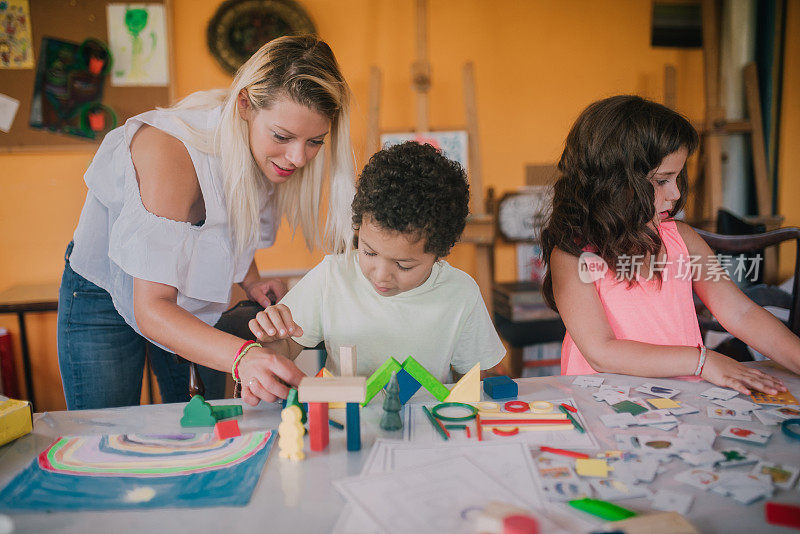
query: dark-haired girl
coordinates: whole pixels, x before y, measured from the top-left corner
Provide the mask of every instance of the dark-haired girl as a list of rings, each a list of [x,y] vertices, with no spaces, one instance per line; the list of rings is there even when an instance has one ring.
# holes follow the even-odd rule
[[[795,373],[800,373],[800,340],[768,312],[748,299],[725,273],[713,252],[691,227],[673,218],[683,207],[687,190],[686,159],[698,147],[698,134],[684,117],[664,106],[635,96],[616,96],[596,102],[583,111],[569,133],[558,166],[561,176],[555,184],[552,215],[542,234],[543,252],[548,267],[543,290],[549,305],[559,311],[567,330],[562,349],[561,374],[607,372],[652,377],[695,376],[749,395],[751,388],[771,394],[786,390],[780,380],[704,347],[692,298],[693,290],[729,332]]]

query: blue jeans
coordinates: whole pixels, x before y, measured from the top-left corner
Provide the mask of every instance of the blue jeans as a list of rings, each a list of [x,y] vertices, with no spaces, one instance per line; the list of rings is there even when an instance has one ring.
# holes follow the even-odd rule
[[[154,345],[128,325],[116,310],[109,293],[71,270],[69,259],[73,245],[69,243],[65,255],[65,266],[60,287],[57,324],[57,336],[59,364],[68,410],[74,410],[139,405],[146,354],[156,376],[162,399],[165,403],[189,401],[189,363]],[[198,366],[208,400],[224,397],[226,373]]]

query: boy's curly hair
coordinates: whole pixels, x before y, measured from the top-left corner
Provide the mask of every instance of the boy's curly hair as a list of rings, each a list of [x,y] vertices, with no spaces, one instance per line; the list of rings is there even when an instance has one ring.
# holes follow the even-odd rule
[[[365,215],[369,215],[382,229],[414,234],[425,239],[425,252],[434,254],[438,258],[445,257],[463,232],[469,210],[469,186],[464,170],[459,163],[449,160],[431,145],[410,141],[383,149],[373,155],[361,173],[352,205],[354,230],[358,231]]]

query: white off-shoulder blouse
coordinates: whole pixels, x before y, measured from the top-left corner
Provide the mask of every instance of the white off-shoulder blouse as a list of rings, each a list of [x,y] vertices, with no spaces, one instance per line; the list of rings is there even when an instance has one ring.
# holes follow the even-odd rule
[[[75,272],[109,292],[120,315],[138,332],[133,310],[133,277],[173,286],[178,290],[177,304],[209,325],[215,324],[230,302],[232,285],[244,279],[256,249],[273,245],[279,222],[276,218],[272,193],[264,199],[258,243],[239,255],[234,255],[225,202],[219,157],[194,148],[188,141],[190,135],[177,118],[195,129],[213,131],[219,121],[220,110],[153,110],[131,118],[126,123],[107,134],[84,176],[89,191],[74,236],[74,247],[69,262]],[[195,168],[205,205],[205,222],[199,226],[160,217],[146,210],[142,202],[130,151],[131,138],[143,124],[152,125],[184,142]]]

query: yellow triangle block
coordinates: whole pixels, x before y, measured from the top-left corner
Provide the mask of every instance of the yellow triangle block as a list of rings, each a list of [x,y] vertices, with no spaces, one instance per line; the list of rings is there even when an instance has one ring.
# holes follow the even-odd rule
[[[445,400],[445,402],[458,402],[475,403],[481,401],[480,388],[480,364],[475,364],[472,369],[461,378],[454,386]]]
[[[342,409],[346,408],[346,403],[340,402],[333,402],[329,404],[329,409]],[[323,367],[321,371],[321,377],[326,378],[331,378],[335,376],[327,369]]]

